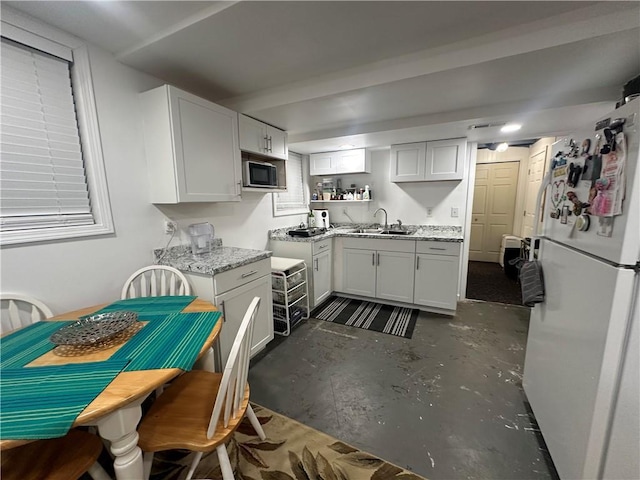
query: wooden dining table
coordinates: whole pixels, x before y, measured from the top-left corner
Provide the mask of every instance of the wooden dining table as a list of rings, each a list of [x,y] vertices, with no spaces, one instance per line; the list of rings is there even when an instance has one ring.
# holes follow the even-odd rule
[[[72,426],[95,426],[100,436],[110,442],[110,449],[114,457],[114,469],[117,480],[143,480],[143,466],[141,449],[137,446],[138,436],[136,429],[142,415],[141,403],[154,391],[182,373],[180,368],[122,371],[115,378],[77,417]],[[127,342],[100,350],[94,350],[85,355],[65,356],[56,355],[55,350],[50,351],[31,362],[27,366],[44,366],[103,361],[108,359]],[[198,355],[199,367],[209,370],[214,370],[214,344],[219,336],[223,322],[221,317],[206,339]],[[48,319],[52,321],[73,320],[98,311],[108,304],[102,304],[65,313]],[[197,298],[183,309],[180,313],[193,313],[218,311],[213,304],[205,300]],[[10,449],[28,443],[34,440],[6,439],[0,442],[0,450]]]

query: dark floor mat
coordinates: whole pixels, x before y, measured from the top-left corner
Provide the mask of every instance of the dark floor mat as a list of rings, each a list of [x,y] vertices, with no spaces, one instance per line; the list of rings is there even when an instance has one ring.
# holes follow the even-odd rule
[[[499,264],[494,263],[470,261],[468,272],[466,297],[471,299],[495,302],[518,305],[522,305],[520,284],[516,281],[507,277]]]

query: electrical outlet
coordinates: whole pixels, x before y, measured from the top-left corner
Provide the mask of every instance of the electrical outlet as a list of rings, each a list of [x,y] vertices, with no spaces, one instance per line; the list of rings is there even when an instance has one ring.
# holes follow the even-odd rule
[[[452,207],[451,210],[451,217],[455,217],[454,218],[459,216],[459,211],[458,207]]]
[[[426,210],[427,217],[433,217],[433,207],[427,207]]]
[[[165,220],[164,225],[164,230],[166,234],[172,234],[176,232],[177,230],[177,222],[169,220]]]

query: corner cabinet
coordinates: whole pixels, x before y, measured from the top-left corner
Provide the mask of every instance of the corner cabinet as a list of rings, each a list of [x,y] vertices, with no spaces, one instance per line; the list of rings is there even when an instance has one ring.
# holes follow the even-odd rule
[[[466,139],[454,139],[396,145],[391,145],[390,172],[390,181],[395,183],[408,182],[455,180],[463,180],[466,154]]]
[[[310,155],[310,176],[359,173],[370,173],[370,157],[368,152],[364,149],[355,149],[351,150],[347,150],[331,152],[315,153]]]
[[[174,204],[185,202],[216,202],[241,201],[241,164],[238,131],[238,116],[236,112],[169,85],[165,85],[140,94],[144,123],[145,147],[147,160],[151,203]]]
[[[288,141],[287,132],[281,130],[272,126],[247,116],[240,114],[238,119],[239,127],[240,149],[243,151],[260,155],[265,157],[286,160],[288,155]]]

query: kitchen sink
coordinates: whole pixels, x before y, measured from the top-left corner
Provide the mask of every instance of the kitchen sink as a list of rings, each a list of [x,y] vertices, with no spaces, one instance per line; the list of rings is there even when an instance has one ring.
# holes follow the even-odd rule
[[[379,232],[380,234],[391,235],[407,235],[411,233],[411,232],[404,230],[383,230]]]
[[[374,228],[368,229],[364,228],[366,229],[357,229],[352,231],[351,233],[368,234],[379,234],[383,232],[383,229],[378,228]]]

